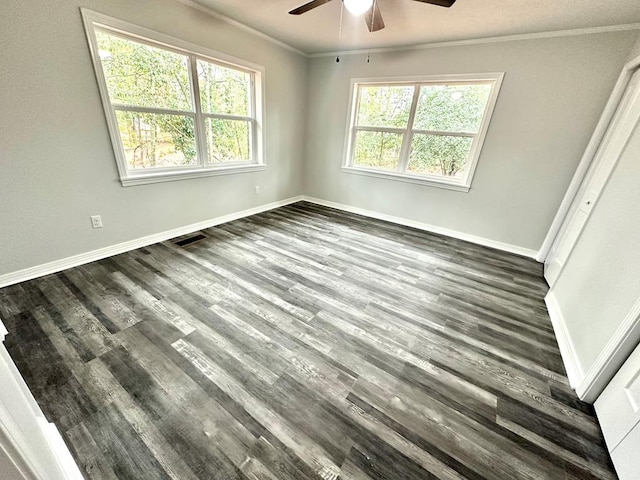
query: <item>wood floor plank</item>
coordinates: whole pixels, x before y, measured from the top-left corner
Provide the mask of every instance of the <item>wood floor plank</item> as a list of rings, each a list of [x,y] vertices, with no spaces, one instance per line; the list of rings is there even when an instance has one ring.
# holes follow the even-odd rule
[[[0,313],[9,330],[6,345],[49,420],[55,422],[87,479],[258,480],[418,480],[591,480],[616,478],[592,407],[579,401],[569,386],[543,298],[547,290],[540,265],[530,259],[447,237],[302,202],[200,231],[196,242],[188,235],[0,290]]]
[[[142,441],[133,428],[116,406],[108,404],[104,409],[94,414],[84,422],[92,437],[99,449],[103,454],[117,478],[137,478],[147,480],[169,480],[170,478],[156,459]]]

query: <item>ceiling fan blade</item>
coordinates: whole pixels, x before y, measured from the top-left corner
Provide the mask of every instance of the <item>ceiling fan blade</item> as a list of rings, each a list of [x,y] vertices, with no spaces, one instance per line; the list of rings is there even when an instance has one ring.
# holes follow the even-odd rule
[[[364,14],[364,18],[366,22],[368,28],[370,32],[374,32],[385,28],[385,24],[380,11],[377,0],[375,0],[371,8]]]
[[[290,11],[289,14],[294,15],[299,15],[307,12],[313,9],[331,1],[332,0],[314,0],[307,3],[295,9]]]
[[[450,7],[454,4],[456,0],[414,0],[422,3],[426,3],[440,6],[445,7]]]

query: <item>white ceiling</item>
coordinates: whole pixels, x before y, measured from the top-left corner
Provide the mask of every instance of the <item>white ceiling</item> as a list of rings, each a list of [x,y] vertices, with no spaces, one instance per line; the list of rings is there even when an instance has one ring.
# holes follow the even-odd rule
[[[640,22],[640,0],[459,0],[449,9],[409,0],[378,0],[387,28],[370,35],[362,18],[354,18],[345,10],[342,38],[338,42],[338,35],[341,0],[334,0],[300,16],[289,15],[288,11],[306,2],[306,0],[192,0],[307,53],[331,52],[336,50],[365,49],[371,44],[373,48],[402,46],[447,41],[532,33],[636,23]]]

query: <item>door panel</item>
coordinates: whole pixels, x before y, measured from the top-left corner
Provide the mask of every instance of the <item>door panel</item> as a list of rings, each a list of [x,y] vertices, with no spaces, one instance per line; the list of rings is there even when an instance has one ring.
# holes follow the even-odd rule
[[[604,390],[594,404],[609,451],[614,451],[625,439],[631,430],[640,423],[640,347],[637,347]],[[640,452],[640,443],[635,446]]]
[[[611,457],[620,480],[637,480],[640,470],[640,456],[638,453],[640,449],[640,425],[637,425],[632,431],[626,439],[611,453]]]

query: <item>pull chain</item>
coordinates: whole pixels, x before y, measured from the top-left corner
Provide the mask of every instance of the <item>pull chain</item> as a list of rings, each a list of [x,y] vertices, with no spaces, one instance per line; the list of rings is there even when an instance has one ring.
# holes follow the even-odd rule
[[[371,49],[372,38],[373,28],[375,21],[375,17],[377,2],[377,0],[374,0],[374,1],[371,8],[372,8],[372,15],[371,22],[369,30],[369,36],[368,38],[369,42],[367,56],[367,60],[366,60],[369,65],[370,61],[370,57]]]
[[[344,4],[345,3],[341,2],[340,16],[339,27],[338,48],[340,48],[341,42],[342,30],[343,20]],[[338,52],[336,59],[337,64],[338,63],[340,62],[340,57]]]

